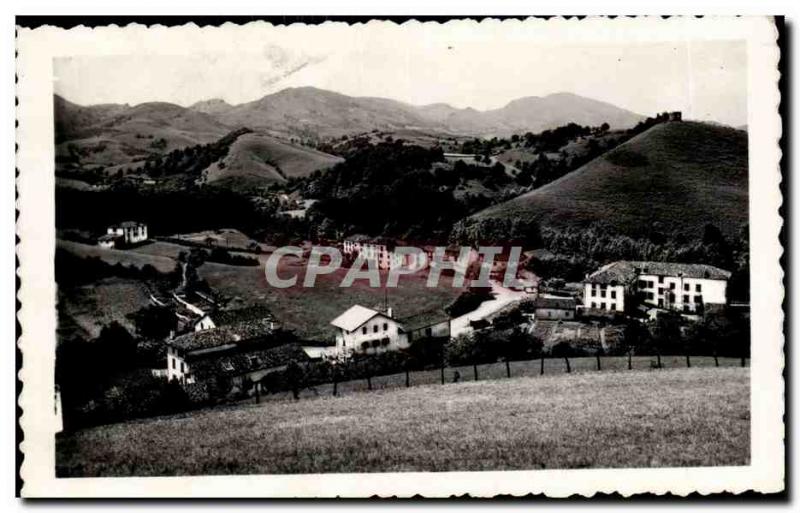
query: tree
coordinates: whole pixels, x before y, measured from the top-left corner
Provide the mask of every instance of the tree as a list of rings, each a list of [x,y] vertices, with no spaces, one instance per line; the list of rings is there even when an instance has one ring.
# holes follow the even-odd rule
[[[138,336],[147,339],[165,339],[170,333],[170,332],[177,329],[177,318],[168,308],[154,305],[150,305],[137,311],[130,315],[134,322]]]

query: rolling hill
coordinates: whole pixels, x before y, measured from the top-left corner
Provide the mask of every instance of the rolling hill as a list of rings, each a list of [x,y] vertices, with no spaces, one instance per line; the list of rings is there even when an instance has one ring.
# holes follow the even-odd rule
[[[333,137],[373,130],[389,131],[414,130],[475,136],[507,135],[512,133],[537,132],[571,122],[595,126],[607,122],[614,128],[627,128],[642,120],[642,116],[610,104],[567,93],[554,94],[542,97],[528,97],[517,99],[498,109],[481,111],[470,108],[460,109],[441,103],[424,106],[417,106],[389,99],[370,97],[355,97],[311,87],[285,89],[252,102],[229,107],[221,100],[210,100],[196,105],[196,110],[214,115],[220,122],[232,126],[243,126],[267,128],[281,133],[299,136]]]
[[[207,114],[166,102],[152,102],[134,106],[114,104],[83,107],[55,95],[54,102],[56,153],[58,162],[76,162],[85,167],[96,166],[108,166],[138,161],[150,155],[168,152],[179,148],[213,142],[232,130]]]
[[[250,133],[241,136],[230,146],[227,156],[219,163],[212,164],[205,172],[205,183],[224,182],[242,182],[258,185],[284,181],[288,178],[306,176],[319,169],[327,169],[344,159],[309,148],[286,143],[264,133]]]
[[[534,218],[543,226],[564,227],[601,223],[620,233],[636,236],[648,232],[657,222],[660,231],[699,234],[707,222],[714,224],[727,234],[734,234],[748,219],[748,160],[747,133],[736,129],[695,122],[673,122],[656,125],[613,150],[593,160],[580,168],[545,186],[474,214],[468,221],[495,218]]]

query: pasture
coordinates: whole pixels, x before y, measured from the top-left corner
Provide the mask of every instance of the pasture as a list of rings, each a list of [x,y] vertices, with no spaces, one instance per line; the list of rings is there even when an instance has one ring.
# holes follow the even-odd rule
[[[415,387],[297,401],[281,401],[206,410],[194,413],[97,427],[57,437],[56,474],[61,477],[94,476],[132,476],[354,472],[501,470],[580,468],[745,465],[750,461],[749,368],[694,368],[668,370],[566,374]]]

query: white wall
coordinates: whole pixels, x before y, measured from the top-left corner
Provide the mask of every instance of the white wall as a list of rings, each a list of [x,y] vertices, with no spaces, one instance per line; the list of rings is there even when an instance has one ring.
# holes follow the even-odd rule
[[[625,308],[625,288],[621,285],[612,285],[584,283],[584,307],[609,311],[623,312]]]
[[[339,329],[336,338],[336,352],[339,354],[345,354],[351,352],[362,352],[361,344],[366,341],[371,342],[376,339],[389,338],[390,342],[388,346],[382,346],[378,351],[387,350],[393,350],[403,347],[398,328],[398,323],[394,320],[382,314],[378,314],[358,328],[349,332]],[[371,346],[367,352],[374,352]]]
[[[643,301],[648,304],[678,311],[694,312],[703,304],[726,304],[726,290],[727,282],[723,280],[713,280],[701,278],[692,278],[677,276],[664,276],[660,277],[655,275],[641,274],[637,281],[637,289],[644,297]]]

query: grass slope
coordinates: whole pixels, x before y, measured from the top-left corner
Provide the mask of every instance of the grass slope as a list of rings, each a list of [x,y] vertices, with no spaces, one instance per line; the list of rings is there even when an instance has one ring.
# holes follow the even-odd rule
[[[293,402],[289,401],[203,411],[199,413],[92,428],[57,439],[57,476],[125,476],[418,471],[742,465],[749,464],[749,370],[734,368],[682,370],[615,372],[426,386]]]
[[[622,233],[636,235],[646,231],[657,222],[661,231],[681,231],[687,233],[699,233],[706,223],[713,223],[728,234],[735,233],[748,218],[748,164],[747,133],[733,129],[694,122],[660,124],[571,173],[543,187],[475,214],[473,218],[536,218],[545,226],[580,226],[601,222]]]
[[[255,179],[264,183],[268,183],[284,181],[288,178],[306,176],[319,169],[326,169],[343,160],[339,157],[327,154],[310,148],[293,145],[279,140],[263,133],[250,133],[240,137],[231,145],[228,155],[223,159],[224,167],[214,163],[206,172],[206,182],[211,183],[233,178]]]

